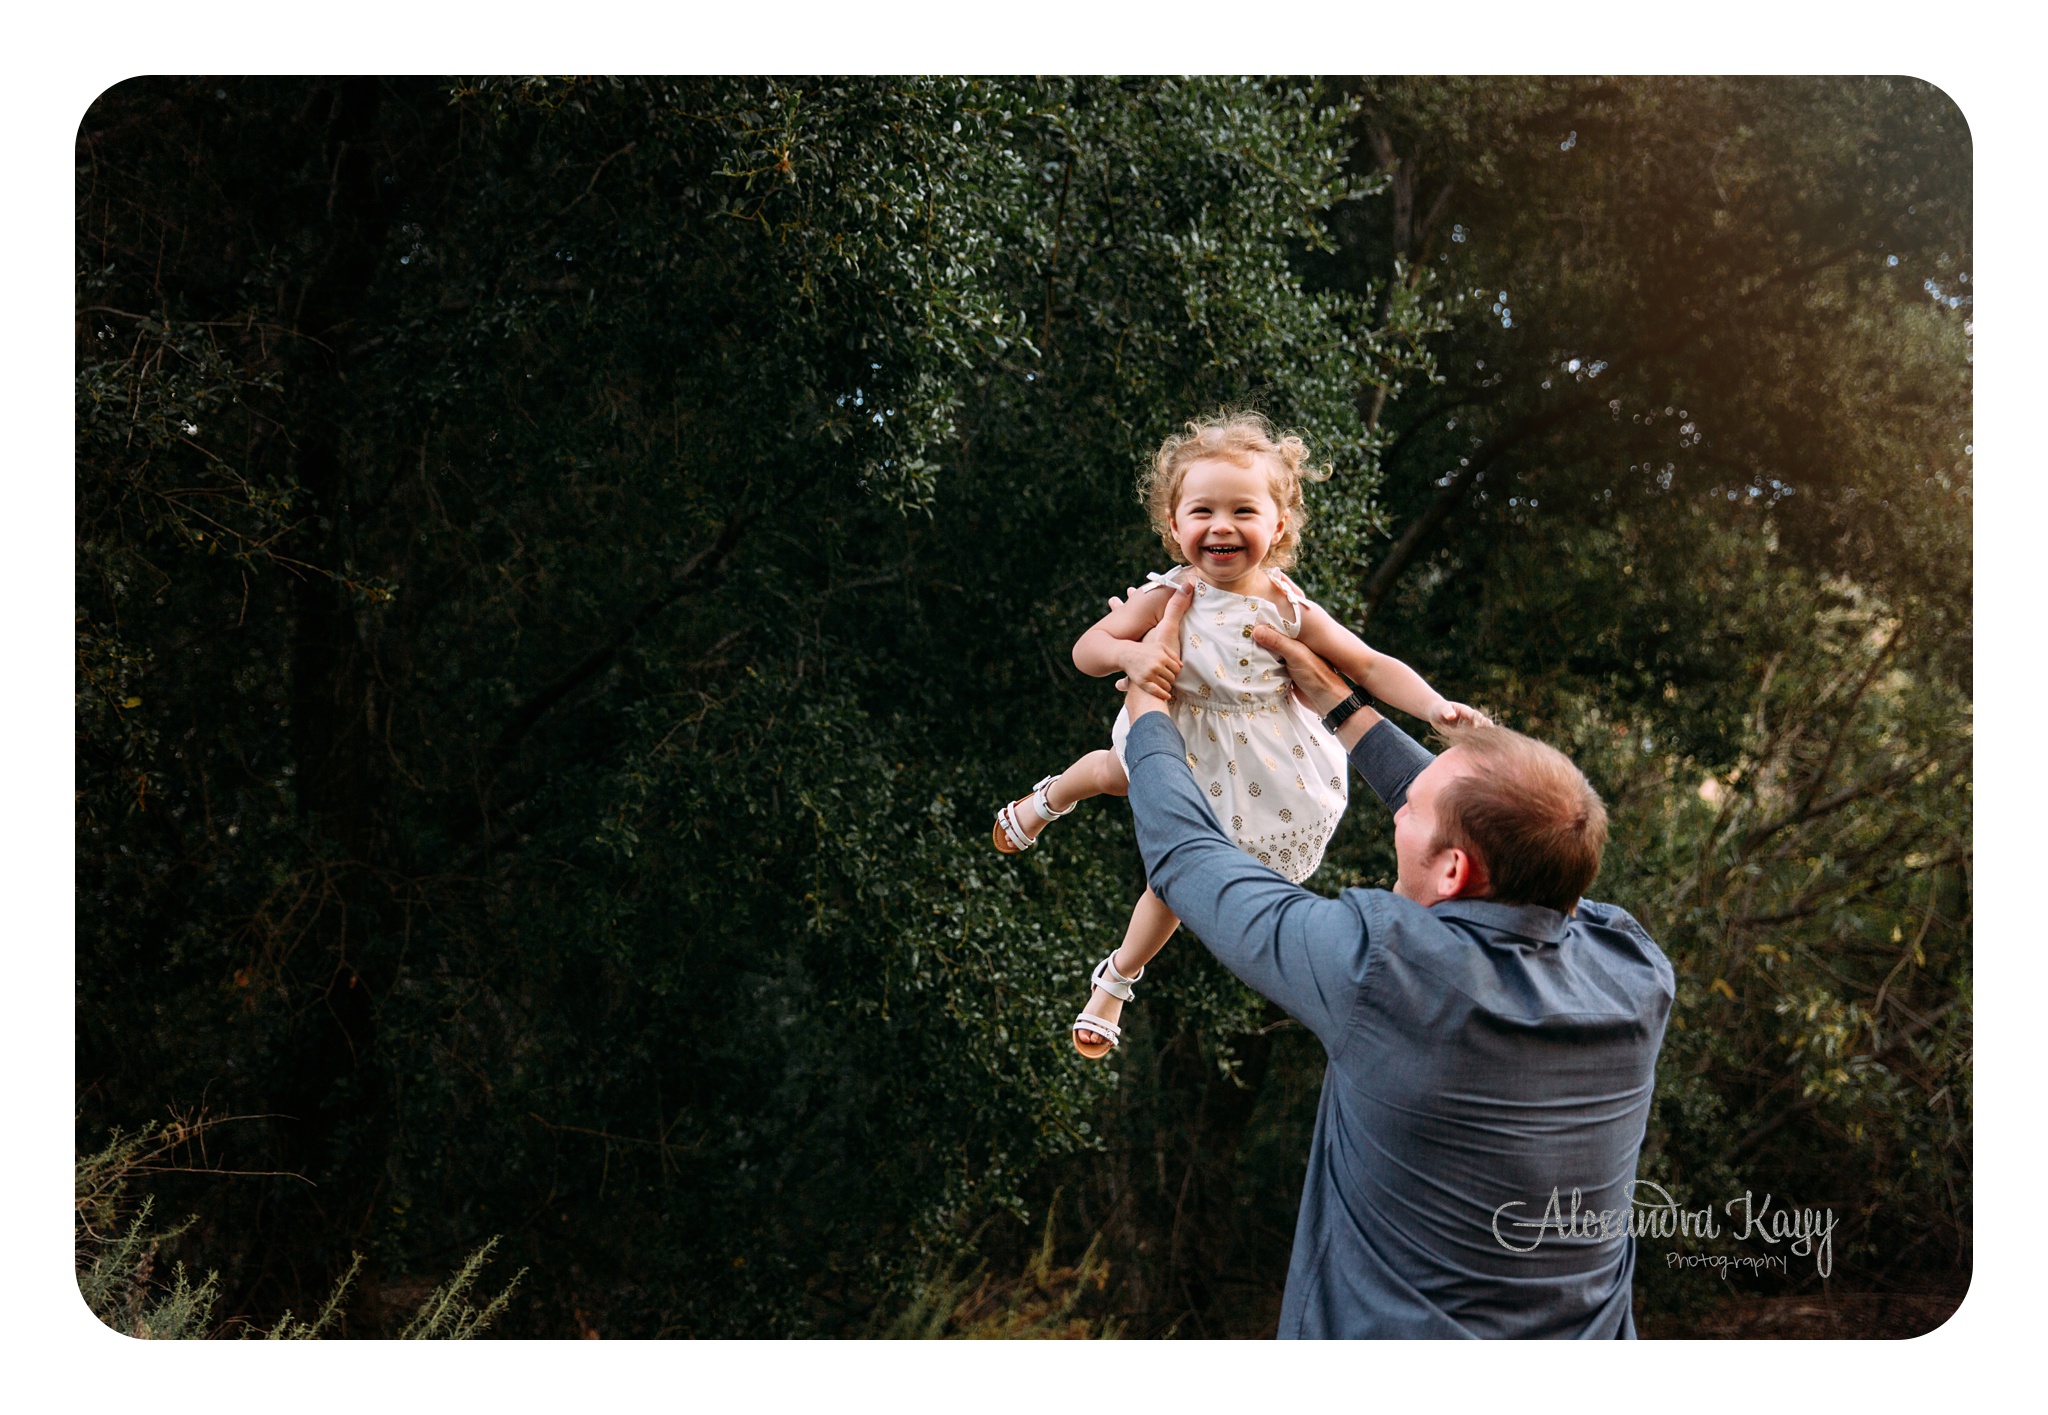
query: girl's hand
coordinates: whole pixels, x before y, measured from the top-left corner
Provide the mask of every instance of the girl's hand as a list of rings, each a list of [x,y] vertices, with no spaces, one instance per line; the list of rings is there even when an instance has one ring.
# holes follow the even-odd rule
[[[1439,698],[1429,715],[1429,719],[1433,725],[1470,727],[1495,725],[1486,714],[1465,704]]]
[[[1161,643],[1151,642],[1147,641],[1128,645],[1121,657],[1125,684],[1143,689],[1161,698],[1169,697],[1182,662],[1174,650]]]

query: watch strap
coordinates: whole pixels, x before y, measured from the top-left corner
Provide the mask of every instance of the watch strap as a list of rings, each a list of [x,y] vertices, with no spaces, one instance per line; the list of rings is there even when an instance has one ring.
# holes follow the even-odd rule
[[[1366,705],[1366,699],[1362,689],[1354,689],[1350,695],[1320,719],[1325,728],[1333,734],[1337,732],[1345,721]]]

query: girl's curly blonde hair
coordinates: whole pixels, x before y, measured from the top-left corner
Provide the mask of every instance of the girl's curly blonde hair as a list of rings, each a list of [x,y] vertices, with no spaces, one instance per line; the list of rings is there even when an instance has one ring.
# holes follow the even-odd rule
[[[1187,468],[1198,460],[1217,456],[1247,467],[1262,460],[1267,470],[1271,492],[1285,522],[1261,566],[1286,570],[1293,566],[1307,518],[1302,489],[1303,481],[1321,481],[1330,475],[1330,467],[1309,464],[1306,443],[1296,433],[1277,434],[1269,420],[1256,411],[1226,409],[1212,416],[1190,420],[1184,432],[1167,436],[1139,483],[1151,524],[1175,562],[1188,563],[1171,523]]]

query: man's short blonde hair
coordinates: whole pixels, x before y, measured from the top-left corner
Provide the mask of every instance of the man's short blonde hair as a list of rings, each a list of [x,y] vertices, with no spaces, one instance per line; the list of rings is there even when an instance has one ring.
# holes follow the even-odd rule
[[[1523,734],[1497,726],[1461,726],[1442,730],[1443,737],[1474,769],[1451,780],[1438,795],[1435,852],[1456,846],[1476,858],[1484,872],[1489,898],[1505,903],[1538,905],[1569,914],[1597,876],[1607,835],[1607,815],[1600,797],[1574,763],[1558,750]]]

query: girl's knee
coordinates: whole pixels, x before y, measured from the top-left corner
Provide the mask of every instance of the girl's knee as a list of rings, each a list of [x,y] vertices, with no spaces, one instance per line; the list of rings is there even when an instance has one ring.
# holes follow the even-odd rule
[[[1128,795],[1128,780],[1120,763],[1112,752],[1104,750],[1096,754],[1097,759],[1094,763],[1095,773],[1102,794],[1108,794],[1122,797]]]

